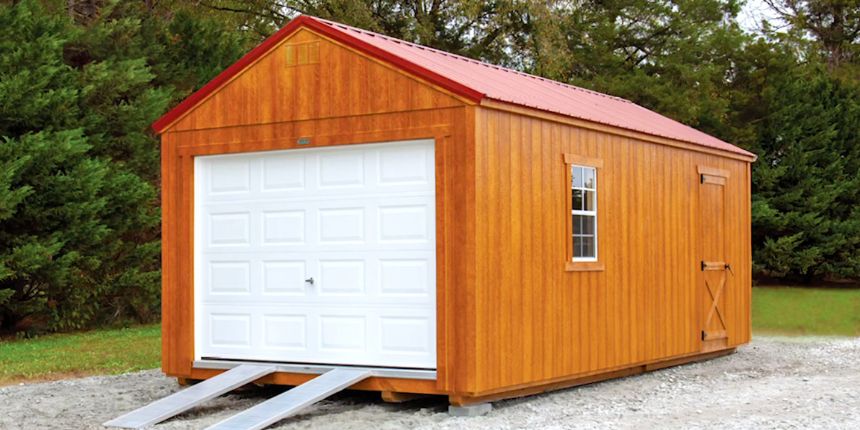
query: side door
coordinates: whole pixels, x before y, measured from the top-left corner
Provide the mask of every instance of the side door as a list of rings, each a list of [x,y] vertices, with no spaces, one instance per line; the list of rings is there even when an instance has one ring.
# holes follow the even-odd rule
[[[728,343],[726,292],[731,286],[731,262],[726,261],[727,253],[725,193],[729,177],[728,171],[707,166],[698,166],[699,184],[698,198],[700,215],[699,220],[699,274],[698,278],[700,299],[700,311],[702,352],[724,349]]]

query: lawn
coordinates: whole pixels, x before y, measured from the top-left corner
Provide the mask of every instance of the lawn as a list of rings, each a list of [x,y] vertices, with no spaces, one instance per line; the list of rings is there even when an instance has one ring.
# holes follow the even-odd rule
[[[860,336],[860,289],[779,287],[754,287],[752,298],[752,317],[754,333],[763,334]]]
[[[158,367],[160,366],[161,334],[159,325],[149,325],[128,328],[96,330],[76,333],[48,335],[32,339],[20,340],[0,340],[0,385],[6,385],[22,381],[63,379],[69,377],[97,374],[115,374]]]
[[[159,367],[161,347],[160,325],[150,325],[127,328],[96,330],[76,333],[48,335],[33,339],[0,341],[0,386],[25,381],[50,380],[97,374],[114,374]],[[754,287],[753,292],[753,329],[755,334],[860,336],[860,289],[807,288],[787,287]]]

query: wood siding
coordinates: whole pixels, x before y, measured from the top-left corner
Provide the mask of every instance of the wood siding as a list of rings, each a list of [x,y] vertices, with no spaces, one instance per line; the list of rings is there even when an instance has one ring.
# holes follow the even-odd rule
[[[162,135],[162,264],[163,370],[169,375],[187,378],[205,378],[218,373],[191,368],[194,360],[193,194],[194,186],[193,157],[204,155],[297,148],[299,138],[308,139],[310,143],[300,148],[431,138],[436,139],[437,313],[437,382],[374,378],[359,388],[430,392],[448,392],[454,390],[459,375],[448,371],[465,359],[466,349],[458,349],[466,335],[462,330],[470,324],[451,323],[467,319],[461,303],[468,294],[467,268],[474,265],[473,248],[466,238],[473,237],[474,216],[467,216],[473,193],[462,185],[471,183],[470,161],[474,158],[473,132],[466,106],[457,98],[395,69],[302,29],[175,123]],[[320,55],[303,60],[290,44],[310,42],[319,43]],[[308,376],[283,374],[271,380],[281,383],[305,381]],[[287,66],[288,58],[303,65]]]
[[[726,186],[726,258],[734,270],[724,290],[729,347],[747,342],[750,337],[750,296],[749,163],[488,108],[477,108],[475,129],[476,137],[476,259],[474,292],[475,360],[465,391],[478,395],[614,369],[701,352],[702,279],[700,267],[698,189],[700,182],[697,166],[707,166],[732,172]],[[570,189],[566,179],[565,153],[603,160],[598,182],[599,259],[604,270],[575,272],[566,271]]]
[[[557,387],[633,372],[659,362],[679,362],[701,353],[703,279],[699,267],[698,165],[730,172],[726,185],[726,259],[735,269],[726,286],[724,304],[729,321],[727,349],[750,340],[750,173],[749,162],[689,149],[687,144],[601,126],[529,115],[524,107],[519,113],[477,106],[392,67],[307,30],[298,31],[166,129],[162,137],[163,237],[163,370],[173,376],[204,379],[218,372],[191,368],[194,357],[193,243],[194,157],[201,155],[297,148],[299,138],[311,140],[301,148],[429,138],[436,138],[437,314],[437,383],[376,378],[358,388],[452,394],[460,401],[503,393],[531,392],[525,388]],[[570,191],[563,154],[603,160],[598,187],[599,271],[566,271]],[[269,379],[277,383],[302,383],[307,375],[280,374]]]
[[[396,69],[307,30],[303,29],[289,37],[171,126],[171,131],[190,130],[252,124],[265,124],[290,121],[351,116],[461,106],[460,100]],[[302,49],[295,48],[318,46],[317,62],[288,65]]]

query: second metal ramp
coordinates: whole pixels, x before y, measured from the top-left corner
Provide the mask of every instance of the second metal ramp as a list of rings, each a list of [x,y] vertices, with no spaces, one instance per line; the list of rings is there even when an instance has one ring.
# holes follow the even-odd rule
[[[208,430],[255,430],[262,429],[283,419],[295,414],[304,408],[311,405],[371,376],[372,372],[366,369],[358,369],[338,368],[329,371],[307,382],[216,424],[208,428]]]
[[[276,371],[276,367],[272,366],[254,365],[243,364],[233,368],[226,372],[168,396],[103,424],[104,426],[136,429],[152,425],[172,417],[206,401],[244,385]]]

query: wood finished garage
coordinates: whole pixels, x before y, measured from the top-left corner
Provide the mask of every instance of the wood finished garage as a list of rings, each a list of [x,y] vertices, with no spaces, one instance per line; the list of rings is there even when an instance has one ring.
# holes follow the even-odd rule
[[[373,372],[349,387],[382,392],[385,399],[397,400],[409,393],[447,395],[452,405],[469,405],[621,376],[727,353],[750,340],[751,251],[750,242],[750,167],[755,155],[622,99],[525,74],[304,15],[297,18],[153,124],[161,136],[163,185],[163,371],[184,381],[208,379],[241,363],[265,363],[277,366],[258,382],[297,386],[332,368],[369,369]]]

